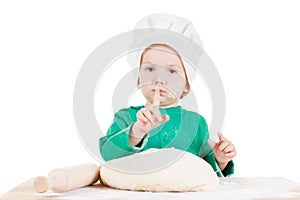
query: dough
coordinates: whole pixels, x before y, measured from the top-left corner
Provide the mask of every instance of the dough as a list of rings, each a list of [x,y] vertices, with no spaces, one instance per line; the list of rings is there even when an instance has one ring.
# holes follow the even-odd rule
[[[109,161],[101,167],[100,174],[102,183],[108,186],[120,189],[157,192],[178,191],[178,192],[197,191],[211,191],[217,189],[219,183],[219,179],[210,164],[201,158],[187,152],[172,148],[166,148],[162,149],[150,149],[146,151],[132,155]]]

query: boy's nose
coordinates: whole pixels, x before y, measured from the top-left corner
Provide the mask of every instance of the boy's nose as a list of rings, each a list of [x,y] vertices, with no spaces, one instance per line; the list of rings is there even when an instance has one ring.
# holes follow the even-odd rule
[[[156,84],[157,83],[166,84],[167,82],[165,75],[159,73],[155,79]]]

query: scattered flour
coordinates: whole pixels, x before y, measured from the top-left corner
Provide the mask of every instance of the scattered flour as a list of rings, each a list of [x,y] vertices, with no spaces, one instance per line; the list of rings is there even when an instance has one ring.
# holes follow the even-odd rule
[[[249,178],[235,177],[228,177],[224,178],[220,178],[220,185],[216,191],[208,192],[187,192],[183,193],[175,192],[142,192],[119,190],[107,187],[99,184],[91,187],[86,187],[63,193],[54,193],[50,191],[41,194],[37,193],[33,196],[40,196],[55,197],[62,200],[83,200],[106,199],[122,199],[126,200],[149,199],[162,199],[160,200],[170,199],[174,200],[181,199],[213,199],[217,200],[226,199],[238,200],[260,198],[277,198],[300,197],[300,190],[296,191],[292,189],[296,188],[300,188],[300,184],[288,180],[283,178],[269,178],[259,177],[255,178],[253,177]]]

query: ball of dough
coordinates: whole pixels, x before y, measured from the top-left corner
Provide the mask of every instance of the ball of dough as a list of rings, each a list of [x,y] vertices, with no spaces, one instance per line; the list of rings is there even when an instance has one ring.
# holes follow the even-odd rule
[[[175,191],[179,192],[198,191],[213,191],[219,186],[219,179],[211,166],[206,161],[199,157],[187,152],[172,148],[165,148],[163,149],[150,149],[146,151],[132,155],[109,161],[101,167],[100,174],[102,183],[108,186],[119,189],[142,191],[161,192]]]

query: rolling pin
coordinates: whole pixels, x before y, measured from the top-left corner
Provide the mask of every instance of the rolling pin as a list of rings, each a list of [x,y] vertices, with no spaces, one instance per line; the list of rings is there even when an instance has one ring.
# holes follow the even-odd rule
[[[99,180],[100,172],[100,167],[93,164],[84,164],[80,165],[63,168],[58,168],[51,171],[48,175],[48,177],[41,176],[37,177],[33,180],[34,187],[37,192],[41,193],[46,192],[50,188],[54,192],[60,193],[82,187],[88,186],[93,184]]]

